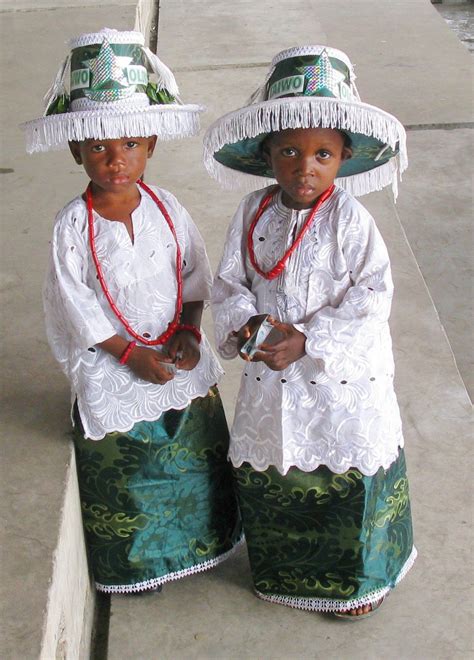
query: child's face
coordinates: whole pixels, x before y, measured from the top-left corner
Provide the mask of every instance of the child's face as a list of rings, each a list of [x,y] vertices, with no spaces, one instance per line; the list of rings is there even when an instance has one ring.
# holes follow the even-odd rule
[[[131,137],[102,140],[90,139],[80,142],[71,142],[69,146],[72,154],[77,163],[83,165],[85,170],[92,182],[96,192],[123,193],[135,186],[135,182],[143,175],[147,160],[153,153],[156,142],[156,136],[146,138],[137,138]]]
[[[331,186],[343,161],[351,156],[351,150],[344,146],[344,138],[337,130],[322,128],[309,128],[307,129],[288,129],[273,134],[264,145],[264,155],[275,176],[283,192],[282,201],[288,208],[298,209],[310,208],[324,191]]]

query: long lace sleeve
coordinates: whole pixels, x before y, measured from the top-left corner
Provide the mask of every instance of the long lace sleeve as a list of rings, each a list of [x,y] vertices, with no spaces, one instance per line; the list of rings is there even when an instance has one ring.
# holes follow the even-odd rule
[[[183,207],[182,209],[187,225],[187,239],[183,259],[183,302],[204,301],[208,301],[210,298],[212,282],[212,274],[203,238],[187,211]]]
[[[228,231],[223,255],[214,280],[211,298],[217,349],[223,358],[230,359],[237,356],[237,339],[232,333],[239,330],[250,317],[258,313],[256,307],[256,299],[251,290],[251,284],[246,271],[245,258],[245,239],[244,220],[246,216],[246,200],[244,199],[234,216]]]
[[[95,292],[86,282],[87,264],[87,245],[84,238],[76,228],[72,218],[63,217],[55,226],[51,247],[49,265],[43,289],[43,300],[47,335],[53,354],[67,373],[67,361],[71,351],[80,352],[115,335],[115,330],[101,308]]]
[[[393,290],[389,259],[386,247],[372,217],[365,211],[356,213],[345,228],[342,240],[342,249],[346,262],[351,284],[338,306],[325,306],[315,313],[307,323],[295,325],[307,336],[306,351],[309,356],[323,361],[325,370],[330,377],[341,377],[354,376],[363,369],[369,351],[376,348],[382,326],[386,326],[390,313]]]

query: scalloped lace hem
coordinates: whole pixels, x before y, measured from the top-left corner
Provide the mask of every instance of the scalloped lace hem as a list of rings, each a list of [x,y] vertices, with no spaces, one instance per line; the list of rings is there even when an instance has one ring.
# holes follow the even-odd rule
[[[253,469],[258,472],[264,472],[273,466],[282,476],[286,476],[289,470],[294,467],[303,472],[312,472],[320,467],[325,466],[334,474],[342,474],[353,468],[358,469],[364,476],[373,477],[382,467],[386,472],[399,456],[401,449],[404,449],[404,439],[401,435],[397,440],[397,445],[396,450],[387,451],[384,455],[379,457],[368,466],[360,461],[354,456],[343,465],[335,465],[331,460],[329,455],[308,463],[301,460],[296,456],[290,461],[284,463],[276,461],[266,457],[259,463],[256,462],[254,456],[239,454],[234,448],[231,436],[231,445],[229,451],[229,458],[234,468],[239,468],[245,463],[250,464]]]
[[[350,610],[365,605],[374,604],[389,593],[392,589],[390,586],[373,591],[359,598],[347,600],[324,598],[301,598],[288,596],[274,595],[267,595],[255,590],[257,596],[261,599],[270,602],[287,606],[298,609],[323,612],[341,612]],[[404,578],[413,565],[417,555],[417,549],[413,546],[411,553],[401,570],[395,582],[395,587]]]
[[[81,417],[85,433],[84,437],[89,440],[100,441],[109,433],[128,433],[137,423],[144,422],[155,422],[165,413],[171,410],[183,410],[189,406],[196,398],[205,398],[211,388],[218,385],[225,372],[221,369],[216,374],[215,378],[210,378],[203,382],[202,386],[196,387],[194,391],[185,399],[183,399],[179,402],[174,401],[170,403],[161,410],[149,415],[137,414],[130,415],[127,423],[116,428],[103,427],[100,431],[101,435],[93,434],[90,430],[83,414]],[[77,395],[73,392],[71,396],[72,407]],[[73,409],[71,407],[71,420],[74,427]],[[80,413],[81,407],[78,401]],[[206,385],[207,381],[210,384]]]
[[[182,570],[170,573],[166,575],[130,585],[106,585],[96,582],[95,585],[98,591],[114,594],[123,593],[134,593],[152,590],[163,584],[180,579],[184,577],[211,569],[229,558],[242,546],[245,540],[243,534],[231,549],[215,558]]]

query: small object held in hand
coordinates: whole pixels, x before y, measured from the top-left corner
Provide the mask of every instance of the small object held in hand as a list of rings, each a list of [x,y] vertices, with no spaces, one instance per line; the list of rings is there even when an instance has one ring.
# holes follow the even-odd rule
[[[182,359],[183,355],[182,351],[178,351],[174,359],[173,363],[168,363],[164,362],[163,365],[170,373],[175,374],[177,373],[178,369],[176,365],[176,362],[180,361]],[[167,351],[165,354],[168,355]]]
[[[270,315],[266,315],[259,325],[254,331],[248,340],[244,344],[240,350],[242,354],[246,355],[250,358],[252,358],[256,352],[260,350],[260,346],[264,343],[271,345],[275,344],[282,339],[283,335],[278,329],[274,327],[268,319]]]

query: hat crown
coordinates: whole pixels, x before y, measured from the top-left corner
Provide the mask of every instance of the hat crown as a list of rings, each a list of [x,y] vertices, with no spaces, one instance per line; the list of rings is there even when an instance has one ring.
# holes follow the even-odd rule
[[[144,93],[149,82],[144,53],[142,44],[137,41],[118,39],[112,34],[105,33],[98,33],[102,40],[94,39],[88,39],[89,43],[84,43],[76,46],[71,50],[70,73],[70,85],[72,108],[74,109],[76,100],[85,98],[97,102],[110,102],[121,101],[131,97],[136,93]]]
[[[45,96],[45,115],[82,111],[115,112],[140,111],[154,104],[166,105],[173,104],[180,104],[178,87],[172,73],[161,60],[144,45],[145,41],[143,34],[136,31],[121,31],[105,28],[98,32],[82,34],[69,42],[71,50],[59,71],[52,86]],[[157,82],[150,82],[149,73],[156,74]]]
[[[27,138],[27,151],[32,152],[66,147],[69,141],[82,141],[88,139],[116,139],[124,137],[146,137],[154,135],[164,139],[194,135],[199,129],[199,113],[205,109],[198,105],[184,105],[180,98],[178,86],[171,70],[145,44],[144,36],[139,31],[121,31],[105,28],[97,32],[83,34],[69,41],[70,51],[64,60],[44,98],[45,109],[43,117],[24,124]]]
[[[293,48],[280,53],[272,60],[272,67],[267,78],[263,99],[268,100],[290,96],[297,96],[316,97],[320,96],[338,98],[342,100],[353,101],[359,98],[354,82],[355,78],[352,65],[349,59],[342,51],[324,46],[309,46],[301,48]]]

